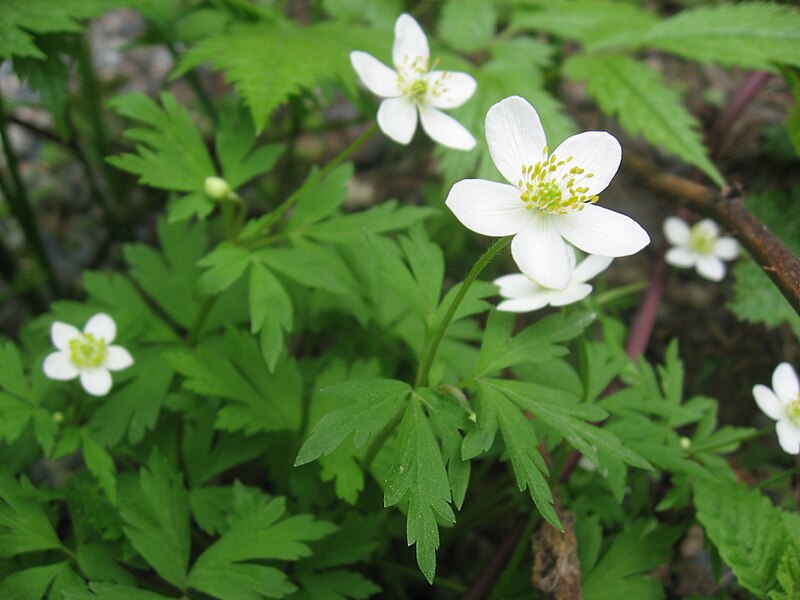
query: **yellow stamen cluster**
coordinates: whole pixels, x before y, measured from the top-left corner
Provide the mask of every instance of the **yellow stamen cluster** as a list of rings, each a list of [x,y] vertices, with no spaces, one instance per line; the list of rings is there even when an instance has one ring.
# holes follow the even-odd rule
[[[88,332],[70,340],[69,344],[70,360],[77,368],[94,368],[98,367],[104,363],[107,357],[106,341],[102,338],[97,338]]]
[[[395,65],[397,72],[397,83],[403,94],[410,97],[419,104],[427,95],[440,96],[448,91],[444,81],[450,77],[449,72],[444,72],[441,76],[430,80],[423,79],[424,75],[437,66],[439,59],[434,60],[431,66],[429,58],[418,56],[411,59],[406,55],[400,63]]]
[[[786,414],[791,421],[796,425],[800,426],[800,393],[786,406]]]
[[[548,149],[546,146],[543,152],[544,158],[535,165],[522,165],[522,178],[518,181],[518,186],[522,192],[520,197],[528,209],[536,208],[540,211],[547,214],[563,214],[582,210],[585,204],[595,204],[599,199],[597,195],[588,195],[589,187],[576,185],[576,177],[591,178],[594,173],[585,173],[585,169],[575,166],[562,170],[560,177],[556,179],[556,171],[567,165],[573,160],[573,156],[569,156],[564,160],[560,160],[554,155],[547,157]]]

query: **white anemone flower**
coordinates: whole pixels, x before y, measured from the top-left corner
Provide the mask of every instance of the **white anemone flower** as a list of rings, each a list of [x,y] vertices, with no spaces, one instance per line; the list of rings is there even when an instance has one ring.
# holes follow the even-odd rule
[[[55,321],[51,327],[51,339],[57,350],[46,357],[43,366],[44,373],[48,378],[61,381],[72,380],[79,376],[81,385],[87,393],[96,396],[104,396],[111,390],[112,382],[110,372],[125,369],[133,364],[133,359],[127,350],[121,346],[111,344],[116,336],[116,324],[111,317],[103,313],[97,313],[88,320],[82,332],[75,327],[66,323]]]
[[[376,95],[383,98],[376,118],[380,129],[390,138],[403,146],[410,142],[416,129],[418,112],[424,130],[433,140],[446,146],[461,150],[471,150],[477,142],[470,132],[457,121],[440,110],[459,107],[472,96],[476,88],[476,81],[467,73],[436,70],[431,70],[430,53],[427,38],[416,20],[408,14],[401,14],[395,24],[395,36],[392,53],[394,69],[390,68],[368,53],[357,51],[350,53],[351,63],[365,86]]]
[[[723,280],[726,270],[723,261],[735,260],[739,253],[739,245],[736,239],[729,237],[720,237],[720,227],[712,219],[704,219],[690,227],[686,222],[677,217],[668,217],[664,222],[664,233],[669,243],[674,246],[667,251],[665,258],[666,262],[675,267],[686,268],[694,267],[698,274],[709,280],[717,282]]]
[[[772,389],[759,383],[753,387],[753,395],[760,410],[770,418],[776,421],[776,431],[781,448],[787,453],[796,455],[800,453],[800,387],[797,374],[791,365],[785,362],[778,365],[773,373],[772,380]]]
[[[586,282],[605,270],[611,263],[613,259],[609,257],[590,255],[575,267],[575,251],[569,248],[571,274],[568,285],[562,289],[553,289],[542,286],[522,273],[502,276],[494,281],[495,285],[499,286],[500,295],[507,299],[497,306],[497,310],[518,313],[534,311],[549,305],[556,307],[564,306],[580,301],[591,293],[593,287]]]
[[[614,257],[626,256],[638,252],[651,241],[646,231],[631,218],[596,205],[599,195],[609,184],[621,163],[621,148],[617,140],[606,132],[595,131],[585,132],[568,138],[550,155],[543,128],[536,110],[523,97],[511,96],[492,106],[486,115],[486,138],[493,161],[509,184],[473,179],[462,180],[451,188],[446,203],[460,222],[472,231],[489,236],[514,236],[511,246],[512,256],[522,272],[542,286],[552,289],[565,289],[571,280],[570,251],[565,240],[587,254]]]

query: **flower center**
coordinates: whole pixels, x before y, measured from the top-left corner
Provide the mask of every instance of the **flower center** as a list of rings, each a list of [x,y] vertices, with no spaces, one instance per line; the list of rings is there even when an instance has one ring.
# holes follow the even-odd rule
[[[597,195],[588,195],[588,187],[576,185],[575,177],[580,176],[587,178],[593,177],[593,173],[585,173],[585,169],[577,166],[562,169],[557,177],[556,172],[574,159],[572,155],[563,160],[559,160],[555,155],[547,156],[548,150],[546,146],[543,151],[544,159],[532,165],[522,165],[522,177],[518,183],[521,193],[520,198],[528,209],[536,208],[541,212],[548,214],[563,214],[582,210],[585,204],[595,204],[599,199]]]
[[[712,227],[708,227],[706,223],[699,223],[692,226],[690,231],[689,244],[690,249],[697,253],[705,255],[712,254],[714,250],[718,236]]]
[[[800,426],[800,393],[798,393],[793,400],[790,401],[786,407],[786,415],[795,425]]]
[[[448,88],[443,84],[450,74],[445,72],[434,79],[427,80],[422,77],[438,64],[438,59],[434,60],[432,66],[429,59],[418,56],[413,58],[405,57],[400,63],[395,65],[397,73],[397,80],[399,88],[404,95],[410,96],[415,103],[421,104],[428,95],[439,96],[447,92]]]
[[[106,341],[102,338],[95,338],[92,334],[86,333],[78,336],[69,341],[69,346],[70,360],[77,368],[94,368],[98,367],[104,363],[107,357]]]

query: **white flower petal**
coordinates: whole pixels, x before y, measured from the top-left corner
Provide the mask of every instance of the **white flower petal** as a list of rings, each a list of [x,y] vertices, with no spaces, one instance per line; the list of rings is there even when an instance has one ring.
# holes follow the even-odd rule
[[[698,255],[694,252],[685,247],[673,247],[668,250],[665,255],[665,261],[670,265],[681,268],[688,268],[692,267],[697,263]]]
[[[551,291],[551,297],[550,304],[555,307],[565,306],[579,301],[589,295],[593,289],[591,285],[586,283],[576,283],[570,285],[563,290],[555,291]]]
[[[528,297],[506,300],[497,305],[497,310],[507,312],[523,313],[541,309],[549,304],[552,292],[548,290],[539,289],[544,290]]]
[[[90,318],[84,328],[84,332],[92,335],[96,338],[105,340],[108,345],[116,338],[116,325],[113,319],[105,313],[98,313]]]
[[[525,205],[520,199],[518,190],[512,186],[505,184],[478,179],[469,179],[460,181],[453,185],[445,202],[460,222],[469,229],[480,234],[490,236],[503,236],[517,234],[532,217],[532,211],[525,209]]]
[[[555,226],[553,216],[536,214],[514,238],[511,245],[512,256],[520,269],[523,273],[544,287],[557,290],[563,289],[568,285],[571,274],[569,255],[569,250]]]
[[[409,67],[414,60],[419,58],[425,61],[429,58],[430,53],[426,35],[414,18],[408,14],[403,13],[397,19],[394,30],[395,36],[392,53],[394,65],[399,69],[403,66]],[[423,65],[427,71],[427,65]]]
[[[757,384],[753,388],[752,392],[758,407],[765,415],[774,420],[778,420],[783,419],[786,415],[784,408],[784,403],[782,403],[771,389],[766,386],[761,384]]]
[[[43,364],[43,371],[48,378],[55,380],[64,381],[73,379],[79,375],[79,371],[72,362],[67,352],[60,351],[49,354],[46,358]]]
[[[377,121],[380,128],[385,135],[399,144],[406,145],[412,140],[417,124],[417,107],[409,97],[402,96],[395,98],[385,99],[380,104],[377,116]]]
[[[477,84],[474,78],[464,72],[432,71],[422,78],[428,83],[428,90],[427,99],[431,106],[442,109],[456,108],[465,103],[475,92]]]
[[[492,159],[503,177],[513,185],[517,185],[521,178],[523,165],[533,165],[545,158],[543,151],[546,145],[545,133],[538,115],[534,108],[521,97],[512,96],[497,103],[490,108],[486,115],[485,128],[486,139]]]
[[[776,425],[776,431],[781,448],[789,454],[795,455],[800,454],[800,428],[788,419],[782,419]]]
[[[106,368],[112,371],[117,371],[125,369],[132,365],[134,361],[131,355],[124,347],[116,345],[107,346],[107,357],[105,363]]]
[[[613,260],[613,258],[604,256],[594,255],[589,255],[574,269],[571,281],[577,283],[582,283],[588,281],[600,273],[607,269]]]
[[[724,278],[726,269],[724,264],[720,259],[712,255],[707,256],[701,256],[697,258],[696,270],[699,274],[710,281],[719,282]]]
[[[677,217],[672,216],[666,218],[663,224],[663,232],[668,242],[673,245],[684,246],[688,245],[690,237],[690,227],[685,221]]]
[[[616,138],[607,132],[599,131],[589,131],[572,136],[566,139],[553,153],[559,162],[565,161],[570,157],[574,157],[570,161],[557,168],[553,175],[555,181],[567,180],[574,178],[574,187],[588,187],[587,195],[597,195],[606,188],[618,170],[622,156],[622,149]],[[575,167],[583,168],[585,173],[572,175],[568,172]]]
[[[382,97],[396,97],[402,95],[398,82],[398,74],[392,69],[388,67],[371,55],[367,53],[359,51],[353,51],[350,55],[351,63],[363,84],[373,93]]]
[[[641,250],[651,241],[646,231],[631,218],[611,210],[591,204],[585,204],[582,210],[553,216],[555,225],[562,236],[573,245],[587,253],[615,257],[631,255]]]
[[[706,218],[696,223],[694,227],[705,233],[709,237],[718,237],[720,233],[720,229],[717,223],[711,219]]]
[[[105,396],[110,390],[112,386],[112,379],[108,369],[102,367],[98,368],[83,370],[80,374],[80,382],[85,391],[91,395],[98,396]]]
[[[512,299],[521,298],[534,295],[540,293],[543,289],[541,286],[522,273],[502,276],[494,280],[494,284],[498,286],[500,295],[506,298]]]
[[[739,243],[735,238],[727,237],[722,237],[716,240],[713,253],[721,259],[728,261],[733,260],[739,256]]]
[[[475,147],[476,141],[472,134],[462,125],[456,120],[435,108],[429,106],[427,107],[420,106],[420,117],[423,129],[433,140],[445,146],[461,150],[469,150]]]
[[[784,405],[795,399],[800,391],[800,385],[798,382],[798,377],[794,369],[789,363],[783,362],[778,365],[775,370],[772,377],[772,388],[779,399]]]
[[[51,326],[51,340],[54,346],[59,350],[65,351],[69,350],[69,342],[74,339],[80,336],[81,332],[75,327],[69,324],[58,321],[54,321]]]

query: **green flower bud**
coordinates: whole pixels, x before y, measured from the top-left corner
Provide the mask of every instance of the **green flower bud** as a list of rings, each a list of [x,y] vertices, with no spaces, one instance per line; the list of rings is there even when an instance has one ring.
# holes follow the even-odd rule
[[[214,176],[205,178],[204,189],[206,195],[215,200],[219,201],[228,199],[232,192],[230,185],[223,179],[219,177]]]

